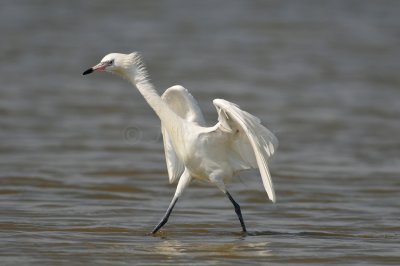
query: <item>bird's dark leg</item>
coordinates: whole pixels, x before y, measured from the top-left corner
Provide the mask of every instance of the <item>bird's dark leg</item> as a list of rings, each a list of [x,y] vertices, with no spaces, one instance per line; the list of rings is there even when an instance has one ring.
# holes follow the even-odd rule
[[[241,224],[241,225],[243,232],[247,232],[241,212],[240,206],[239,205],[233,198],[228,191],[226,191],[226,195],[227,195],[229,199],[232,203],[234,205],[235,211],[238,217]]]
[[[171,202],[165,214],[157,226],[153,229],[152,234],[155,234],[162,226],[166,224],[171,213],[179,197],[174,197]]]

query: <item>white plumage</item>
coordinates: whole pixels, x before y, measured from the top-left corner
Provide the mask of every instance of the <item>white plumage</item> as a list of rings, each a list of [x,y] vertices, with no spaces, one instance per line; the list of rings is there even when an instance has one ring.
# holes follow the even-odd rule
[[[202,112],[198,106],[197,102],[189,92],[183,87],[179,85],[175,85],[167,89],[161,97],[177,115],[181,117],[185,120],[196,124],[200,126],[205,126],[205,121]],[[183,173],[185,168],[183,162],[179,160],[172,145],[171,140],[165,127],[161,126],[161,130],[163,135],[163,139],[167,166],[170,183],[175,182]]]
[[[104,57],[99,64],[87,70],[83,74],[88,74],[96,70],[102,70],[117,74],[129,80],[135,85],[146,100],[160,118],[164,144],[166,161],[170,183],[179,180],[175,194],[165,215],[152,232],[156,233],[167,221],[169,216],[179,197],[192,179],[198,179],[210,181],[229,197],[239,218],[243,231],[246,229],[239,206],[226,189],[225,184],[240,171],[255,168],[259,168],[264,187],[271,201],[275,202],[276,198],[272,181],[267,162],[270,157],[274,154],[278,146],[278,140],[268,129],[263,126],[258,118],[240,109],[237,105],[222,99],[217,99],[213,101],[218,113],[218,123],[211,127],[207,127],[202,113],[197,102],[193,97],[184,87],[177,85],[168,88],[161,97],[159,95],[148,80],[148,75],[138,53],[124,54],[113,53]]]

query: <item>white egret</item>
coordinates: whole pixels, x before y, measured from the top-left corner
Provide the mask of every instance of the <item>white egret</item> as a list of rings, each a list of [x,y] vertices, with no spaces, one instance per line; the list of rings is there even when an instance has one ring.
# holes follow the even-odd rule
[[[168,88],[161,97],[149,81],[147,72],[138,53],[127,54],[112,53],[105,56],[99,64],[85,71],[83,75],[98,71],[105,71],[117,74],[129,80],[139,91],[161,120],[161,125],[168,173],[170,183],[179,180],[175,193],[166,213],[152,232],[154,234],[166,223],[178,199],[184,190],[188,186],[192,179],[206,180],[214,184],[227,196],[234,206],[235,211],[238,217],[243,231],[246,232],[246,228],[241,212],[240,207],[233,198],[226,188],[226,183],[239,172],[243,170],[255,168],[259,168],[264,187],[270,200],[275,202],[276,198],[272,181],[268,168],[267,161],[276,151],[278,144],[277,138],[266,128],[261,124],[258,118],[240,109],[237,105],[222,99],[212,100],[218,112],[218,123],[211,127],[207,127],[202,113],[196,101],[186,89],[178,85]]]

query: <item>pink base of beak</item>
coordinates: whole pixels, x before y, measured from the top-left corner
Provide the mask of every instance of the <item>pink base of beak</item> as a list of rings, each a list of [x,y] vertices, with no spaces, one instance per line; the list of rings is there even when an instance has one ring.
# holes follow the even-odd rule
[[[104,71],[107,66],[108,65],[104,63],[100,63],[98,64],[92,68],[94,72],[95,71]]]

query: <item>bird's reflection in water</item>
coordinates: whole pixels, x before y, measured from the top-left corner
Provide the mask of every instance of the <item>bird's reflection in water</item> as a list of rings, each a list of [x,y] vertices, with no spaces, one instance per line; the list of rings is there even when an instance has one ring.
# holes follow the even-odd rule
[[[155,253],[162,255],[174,257],[172,256],[181,256],[185,254],[185,250],[184,245],[181,241],[175,240],[164,240],[159,243],[155,245],[154,249]]]
[[[272,256],[272,251],[267,247],[271,245],[271,243],[266,241],[258,242],[249,242],[243,239],[237,239],[231,242],[227,242],[219,243],[217,238],[213,244],[209,239],[205,242],[198,242],[194,243],[190,241],[168,240],[164,240],[154,246],[154,251],[155,253],[169,257],[177,257],[188,256],[192,257],[199,256],[199,257],[210,256],[217,258],[222,258],[220,257],[228,258],[263,257],[268,257]]]

